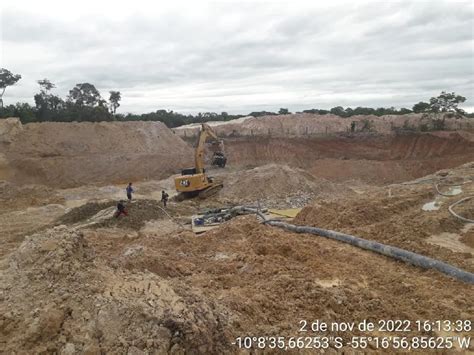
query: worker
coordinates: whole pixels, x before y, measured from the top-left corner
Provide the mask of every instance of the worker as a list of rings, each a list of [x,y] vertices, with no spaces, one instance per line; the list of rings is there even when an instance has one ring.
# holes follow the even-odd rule
[[[161,200],[163,203],[164,207],[168,206],[167,205],[167,203],[169,196],[163,189],[162,191],[162,196]]]
[[[129,215],[128,214],[125,207],[123,199],[122,201],[121,199],[117,205],[116,219],[117,218],[118,218],[123,214],[125,216]]]
[[[355,132],[356,123],[357,122],[353,121],[351,123],[351,132]]]
[[[132,194],[134,191],[132,187],[132,183],[130,182],[127,187],[126,190],[127,197],[129,201],[130,203],[132,199]]]

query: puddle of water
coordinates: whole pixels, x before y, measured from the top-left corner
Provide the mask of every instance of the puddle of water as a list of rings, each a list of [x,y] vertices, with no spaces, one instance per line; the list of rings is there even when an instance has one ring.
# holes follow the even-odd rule
[[[462,193],[462,188],[459,186],[452,186],[454,187],[450,187],[448,191],[445,194],[452,196],[454,196]]]
[[[431,201],[433,202],[426,203],[423,205],[422,210],[425,211],[432,211],[439,210],[440,207],[437,201]]]

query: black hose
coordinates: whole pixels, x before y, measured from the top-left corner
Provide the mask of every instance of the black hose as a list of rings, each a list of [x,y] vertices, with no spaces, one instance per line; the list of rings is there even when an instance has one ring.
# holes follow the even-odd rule
[[[369,250],[417,266],[427,269],[434,269],[445,274],[471,284],[474,284],[474,274],[464,270],[455,267],[446,263],[412,252],[399,248],[387,245],[374,241],[367,240],[354,236],[329,230],[313,227],[292,225],[284,222],[274,221],[266,221],[267,224],[289,230],[298,233],[308,233],[318,235],[350,244],[366,250]]]
[[[267,220],[263,214],[257,210],[253,209],[248,209],[249,212],[253,212],[263,219],[263,223],[298,233],[306,233],[313,234],[350,244],[363,249],[372,251],[401,261],[427,269],[434,269],[440,272],[470,284],[474,284],[474,274],[458,268],[438,260],[434,259],[412,252],[400,248],[387,245],[374,241],[367,240],[354,236],[330,230],[327,230],[315,227],[303,226],[299,226],[279,221]]]

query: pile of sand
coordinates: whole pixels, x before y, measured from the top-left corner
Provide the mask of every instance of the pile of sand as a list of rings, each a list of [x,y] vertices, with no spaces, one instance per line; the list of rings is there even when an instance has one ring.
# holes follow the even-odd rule
[[[219,194],[219,198],[247,202],[254,202],[259,201],[263,203],[267,206],[271,206],[280,201],[288,202],[287,207],[301,207],[310,201],[313,197],[324,198],[335,197],[339,194],[350,194],[353,190],[343,185],[335,184],[322,178],[317,178],[302,169],[290,167],[288,165],[270,164],[241,171],[237,171],[224,175],[224,187]]]
[[[335,115],[329,114],[324,115],[305,113],[295,113],[297,114],[261,116],[228,121],[223,124],[214,124],[214,129],[220,137],[243,136],[291,136],[324,135],[345,132],[350,132],[352,120],[356,122],[355,131],[361,131],[364,126],[365,121],[369,121],[373,131],[378,133],[387,134],[392,133],[394,128],[401,128],[406,125],[411,126],[419,126],[422,121],[422,114],[390,115],[381,116],[369,115],[358,115],[347,118],[343,118]],[[460,119],[450,118],[446,120],[446,128],[452,129],[472,128],[472,120],[465,118]],[[199,126],[188,126],[176,127],[174,131],[182,137],[189,137],[196,136],[199,131]]]
[[[9,129],[13,126],[18,126],[19,120],[0,120],[0,141],[5,149],[0,161],[0,173],[7,179],[22,183],[37,183],[60,187],[78,186],[82,184],[122,182],[153,178],[163,178],[191,164],[193,155],[190,147],[174,134],[161,122],[145,122],[57,123],[51,122],[26,124],[20,129]]]
[[[229,341],[223,328],[227,322],[225,309],[206,299],[196,290],[181,282],[171,283],[147,271],[131,273],[123,269],[111,269],[103,260],[95,258],[95,254],[81,234],[59,227],[27,238],[0,269],[0,342],[3,352],[83,354],[116,353],[141,354],[145,351],[152,353],[161,353],[187,351],[197,351],[201,353],[220,353],[224,347],[228,347]]]
[[[224,328],[232,334],[231,338],[243,335],[263,335],[300,336],[298,325],[300,319],[350,321],[368,319],[399,319],[400,315],[405,319],[430,319],[458,317],[465,318],[465,312],[474,305],[469,293],[470,286],[434,272],[429,272],[344,244],[311,235],[293,234],[280,229],[260,224],[252,215],[234,219],[209,232],[197,237],[188,232],[156,237],[149,235],[133,239],[125,238],[111,242],[98,232],[90,241],[99,256],[122,267],[137,273],[145,269],[167,279],[173,285],[184,282],[191,287],[201,290],[204,299],[212,299],[227,311],[228,324]],[[329,331],[328,336],[342,335],[346,340],[352,335],[376,335],[355,331],[340,334]],[[225,353],[238,353],[238,349],[229,343]],[[133,257],[123,258],[124,253],[133,253]],[[406,336],[414,336],[418,332],[410,332]]]
[[[429,179],[424,183],[409,185],[394,185],[355,197],[350,196],[330,201],[321,201],[305,207],[295,219],[294,223],[338,231],[402,248],[438,259],[470,271],[474,271],[474,252],[469,247],[474,244],[474,234],[463,222],[453,217],[448,210],[448,206],[466,196],[471,196],[474,192],[474,183],[467,183],[459,187],[461,193],[454,196],[439,196],[433,186],[433,182],[439,182],[441,178],[432,176],[433,180]],[[456,207],[456,211],[467,218],[474,218],[474,201],[470,200],[464,204]],[[432,243],[433,236],[447,235],[455,236],[457,248],[451,248],[445,243]],[[422,209],[426,205],[432,203],[436,202],[436,209]],[[462,171],[468,170],[467,166],[461,167]],[[472,167],[470,174],[463,177],[472,176]]]
[[[56,223],[77,226],[81,226],[86,225],[92,228],[117,228],[138,230],[145,226],[146,222],[160,219],[169,218],[167,214],[173,215],[175,212],[174,206],[168,206],[166,212],[163,208],[163,204],[159,201],[155,200],[140,199],[136,200],[131,203],[125,202],[127,216],[115,217],[117,201],[94,202],[90,202],[72,209],[58,219]]]

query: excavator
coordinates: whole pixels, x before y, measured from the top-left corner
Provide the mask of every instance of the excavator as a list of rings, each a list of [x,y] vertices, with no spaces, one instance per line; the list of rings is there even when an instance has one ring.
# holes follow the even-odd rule
[[[208,124],[202,123],[195,154],[195,168],[182,169],[181,176],[175,177],[175,187],[179,194],[178,195],[177,199],[180,200],[196,196],[200,198],[206,198],[213,195],[223,188],[223,183],[211,177],[207,176],[204,166],[204,152],[206,141],[210,138],[214,144],[214,153],[211,164],[220,167],[225,167],[227,160],[223,151],[223,142],[218,138],[216,134]]]

